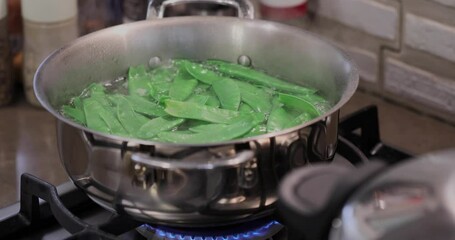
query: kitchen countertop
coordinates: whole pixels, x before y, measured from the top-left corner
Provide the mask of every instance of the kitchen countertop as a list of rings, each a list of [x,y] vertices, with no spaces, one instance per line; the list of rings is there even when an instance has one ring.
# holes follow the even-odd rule
[[[18,191],[20,184],[20,175],[25,172],[34,174],[38,177],[55,184],[61,183],[67,180],[67,176],[62,165],[59,161],[56,138],[56,121],[53,117],[43,109],[31,106],[23,98],[17,102],[11,105],[0,108],[0,188],[3,192],[0,196],[0,208],[18,200]]]
[[[20,175],[25,172],[33,174],[53,184],[61,184],[69,179],[59,159],[56,138],[56,120],[45,110],[31,106],[22,99],[13,104],[0,109],[0,188],[3,192],[0,196],[0,208],[13,203],[18,200],[19,196]],[[373,104],[377,105],[379,109],[381,136],[384,142],[413,154],[420,154],[440,149],[455,147],[453,141],[455,137],[455,126],[424,116],[395,104],[383,100],[377,97],[357,90],[353,98],[341,109],[342,116],[366,106]]]

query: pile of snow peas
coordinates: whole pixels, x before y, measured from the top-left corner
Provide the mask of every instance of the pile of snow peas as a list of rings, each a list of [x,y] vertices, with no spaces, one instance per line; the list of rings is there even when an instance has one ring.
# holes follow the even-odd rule
[[[330,104],[313,89],[287,82],[258,70],[240,65],[219,60],[210,60],[199,62],[183,59],[177,59],[150,70],[143,66],[130,67],[127,76],[107,83],[94,83],[87,87],[79,96],[73,97],[69,103],[61,107],[61,114],[93,130],[115,135],[162,142],[183,143],[210,143],[250,137],[278,131],[298,125],[317,117],[330,108]]]

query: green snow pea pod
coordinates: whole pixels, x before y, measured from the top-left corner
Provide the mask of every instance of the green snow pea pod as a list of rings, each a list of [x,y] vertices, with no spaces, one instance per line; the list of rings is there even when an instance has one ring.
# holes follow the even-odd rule
[[[250,106],[256,111],[264,113],[269,113],[272,107],[271,100],[271,96],[264,91],[248,83],[243,82],[239,81],[236,81],[237,84],[239,88],[241,95],[241,99]]]
[[[288,127],[293,127],[304,123],[312,119],[312,118],[309,113],[305,112],[304,112],[293,119],[288,125]]]
[[[193,79],[194,77],[188,72],[186,68],[186,63],[190,60],[180,59],[174,59],[173,61],[172,59],[172,64],[177,70],[178,75],[182,78],[185,79]]]
[[[189,102],[195,103],[201,105],[205,105],[209,98],[209,96],[207,95],[193,95],[186,101]]]
[[[278,131],[285,129],[289,126],[289,124],[294,118],[293,116],[280,107],[274,107],[271,112],[268,119],[267,124],[267,132],[271,132]]]
[[[295,96],[302,99],[312,104],[317,109],[319,113],[323,113],[327,111],[331,108],[331,106],[328,100],[324,99],[322,96],[315,94],[310,94],[308,95],[297,95]]]
[[[114,95],[107,96],[107,98],[111,104],[112,103],[115,106],[117,106],[120,98],[125,97],[126,97],[126,96],[118,94],[114,94]]]
[[[192,60],[184,59],[173,59],[172,61],[173,65],[177,67],[180,70],[187,70],[186,67],[187,69],[187,64],[197,64],[197,63],[190,61]]]
[[[109,128],[110,130],[109,132],[113,134],[122,135],[127,135],[126,131],[120,122],[116,117],[115,109],[111,107],[109,108],[104,107],[100,109],[99,110],[99,114],[100,116]]]
[[[180,131],[170,132],[163,132],[158,134],[159,138],[165,141],[176,143],[206,143],[226,141],[234,139],[243,135],[250,131],[254,126],[250,121],[241,121],[233,124],[225,125],[221,124],[219,128],[212,131],[207,132],[193,133],[195,134],[181,133]]]
[[[249,132],[242,137],[248,138],[246,137],[251,137],[260,135],[268,133],[267,132],[267,126],[265,124],[261,124],[256,126]]]
[[[99,131],[107,133],[111,133],[109,127],[99,114],[102,110],[103,106],[97,99],[93,97],[89,97],[82,100],[83,104],[84,112],[86,120],[86,124],[88,128]]]
[[[309,102],[314,104],[316,103],[327,102],[327,100],[320,96],[316,94],[308,94],[304,95],[300,94],[301,95],[293,95],[299,98],[303,99]]]
[[[252,112],[246,113],[242,112],[238,112],[240,113],[239,117],[235,118],[231,121],[231,123],[245,120],[246,119],[248,119],[253,122],[252,123],[253,125],[257,125],[263,123],[266,119],[265,115],[263,113],[255,112],[254,111]]]
[[[251,114],[249,115],[253,118],[253,122],[255,125],[261,124],[267,120],[267,118],[265,114],[260,112],[256,112],[248,105],[244,103],[240,106],[239,110],[242,115],[245,114]],[[258,126],[254,127],[256,128]],[[266,129],[265,126],[264,129]]]
[[[181,124],[185,121],[184,119],[180,119],[168,116],[164,117],[161,117],[153,119],[144,124],[139,130],[139,135],[141,138],[148,139],[155,137],[158,133],[170,130],[175,127],[176,127]]]
[[[87,88],[90,94],[90,96],[104,96],[105,94],[105,87],[100,83],[91,83]]]
[[[102,103],[102,106],[107,108],[111,107],[112,104],[109,101],[108,97],[107,96],[109,95],[97,95],[90,97],[97,100],[95,101],[98,101],[101,105]]]
[[[226,126],[226,124],[202,124],[204,125],[200,125],[192,127],[189,128],[190,131],[196,133],[208,132],[217,131],[218,129]]]
[[[147,72],[144,65],[140,65],[138,66],[131,66],[128,70],[128,78],[134,78],[140,76],[147,75]]]
[[[194,93],[197,94],[203,93],[207,91],[207,90],[212,86],[207,84],[201,83],[200,82],[196,88],[195,87]]]
[[[81,97],[74,97],[71,101],[72,104],[75,108],[83,111],[83,105]]]
[[[175,100],[182,101],[186,100],[189,96],[190,97],[198,83],[198,81],[194,79],[191,79],[187,80],[180,77],[177,77],[170,86],[169,93],[170,98]]]
[[[193,139],[195,134],[189,133],[185,131],[173,131],[171,132],[162,132],[157,134],[157,138],[159,141],[175,143],[187,143],[191,141],[190,139],[193,137]]]
[[[67,105],[63,105],[62,110],[63,115],[64,115],[71,118],[77,122],[83,125],[86,125],[85,115],[84,110],[84,106],[82,103],[82,98],[80,97],[75,97],[71,99],[71,105],[73,106]]]
[[[178,67],[180,69],[186,69],[186,63],[190,61],[186,59],[173,59],[172,62],[173,65]]]
[[[218,108],[220,106],[220,102],[218,98],[213,92],[209,92],[208,95],[209,93],[208,97],[209,97],[205,105],[212,107]]]
[[[150,76],[146,71],[144,66],[142,64],[141,66],[135,67],[130,67],[128,73],[128,91],[130,95],[145,96],[146,96],[150,89],[150,80],[151,82]]]
[[[209,122],[198,120],[189,119],[185,121],[184,128],[182,127],[183,129],[187,129],[191,132],[189,129],[195,127],[203,125],[211,124]],[[184,130],[179,130],[180,132]]]
[[[242,103],[239,108],[239,112],[244,113],[250,113],[254,112],[253,108],[251,108],[248,104],[244,103]]]
[[[234,80],[227,78],[222,78],[213,82],[212,87],[220,102],[222,107],[225,109],[236,110],[238,110],[241,101],[241,97],[239,87]]]
[[[145,114],[151,116],[161,117],[167,115],[167,113],[165,112],[163,107],[153,102],[149,101],[144,98],[136,96],[126,96],[126,98],[130,103],[133,107],[134,110],[139,113]]]
[[[320,115],[319,111],[309,102],[303,99],[288,94],[284,94],[280,93],[278,96],[279,101],[285,105],[287,107],[295,109],[300,111],[309,113],[311,117],[316,117]]]
[[[155,100],[160,102],[161,100],[164,96],[168,96],[169,90],[171,86],[172,83],[167,81],[163,81],[161,82],[154,82],[149,85],[149,95]]]
[[[117,117],[122,125],[130,135],[134,136],[138,136],[139,129],[146,123],[149,119],[135,112],[133,108],[126,98],[121,96],[117,101]]]
[[[203,64],[191,62],[192,61],[186,61],[185,63],[187,71],[195,78],[202,82],[206,84],[212,85],[214,81],[215,81],[221,78],[221,76],[215,72],[209,69],[205,66]]]
[[[231,110],[221,109],[189,102],[183,102],[171,100],[165,100],[165,111],[169,114],[176,117],[192,119],[201,120],[214,123],[229,123],[237,117],[239,116],[239,113]]]
[[[116,95],[112,95],[107,98],[116,105],[118,105],[118,101],[123,98],[125,98],[130,104],[133,108],[135,112],[145,114],[151,116],[161,117],[164,116],[169,115],[165,112],[163,107],[153,102],[149,101],[142,97],[127,95],[129,96],[117,94]]]
[[[137,113],[136,112],[135,117],[140,123],[144,124],[152,119],[144,115]]]
[[[62,108],[62,111],[63,115],[72,119],[81,124],[85,125],[86,123],[85,115],[83,109],[75,108],[72,107],[68,105],[64,105]]]
[[[253,112],[252,114],[251,112],[251,116],[253,120],[253,123],[256,125],[264,122],[266,119],[265,115],[262,113],[257,112]]]
[[[149,75],[150,75],[150,80],[153,82],[166,82],[164,81],[170,82],[176,77],[179,71],[174,67],[171,66],[171,67],[164,65],[152,70]]]
[[[257,71],[251,68],[236,64],[216,60],[214,61],[207,61],[207,63],[211,64],[217,67],[218,71],[232,77],[240,79],[244,79],[250,81],[254,83],[260,84],[271,87],[288,92],[295,93],[304,94],[311,93],[315,93],[316,91],[315,89],[307,88],[294,84],[289,83],[280,79],[271,76],[259,71]]]

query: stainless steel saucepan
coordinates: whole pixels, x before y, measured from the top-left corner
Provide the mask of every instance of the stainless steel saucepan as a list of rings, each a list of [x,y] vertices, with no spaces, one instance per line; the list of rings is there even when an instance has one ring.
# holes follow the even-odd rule
[[[229,224],[263,216],[272,213],[275,205],[277,185],[284,174],[311,161],[330,161],[335,153],[337,142],[338,111],[353,94],[358,84],[358,73],[350,60],[334,47],[312,34],[293,27],[267,21],[253,20],[254,13],[251,3],[245,0],[207,0],[198,2],[222,4],[236,9],[239,17],[204,17],[198,16],[161,18],[168,7],[195,2],[195,0],[150,1],[147,20],[109,28],[82,37],[50,55],[41,65],[36,74],[34,84],[36,95],[43,106],[58,119],[58,147],[62,161],[71,179],[95,201],[108,209],[131,216],[142,221],[173,225],[197,226]],[[197,60],[218,59],[244,63],[250,61],[254,66],[293,82],[318,89],[334,105],[329,111],[312,121],[278,132],[249,138],[211,144],[181,144],[161,143],[115,136],[91,130],[60,115],[59,108],[91,83],[111,80],[126,74],[129,66],[163,61],[172,58],[184,58]]]

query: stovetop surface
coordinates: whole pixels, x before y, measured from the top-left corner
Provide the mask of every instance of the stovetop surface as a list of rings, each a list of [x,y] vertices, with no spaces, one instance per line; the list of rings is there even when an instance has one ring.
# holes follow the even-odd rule
[[[169,239],[188,240],[217,240],[268,239],[279,240],[292,239],[292,235],[280,222],[280,216],[273,216],[250,223],[241,224],[228,228],[217,229],[213,231],[213,236],[209,236],[211,229],[193,234],[190,229],[179,229],[156,226],[145,225],[107,211],[93,202],[81,191],[77,189],[73,183],[68,182],[57,187],[57,191],[53,191],[54,187],[48,183],[43,184],[36,178],[30,175],[23,175],[21,183],[21,188],[27,185],[33,190],[21,190],[21,202],[2,209],[0,209],[0,239],[36,240],[41,239],[138,239],[161,240]],[[340,133],[338,149],[338,153],[332,164],[352,165],[374,160],[380,160],[393,164],[410,157],[410,155],[382,143],[379,136],[379,126],[376,107],[372,106],[363,109],[344,118],[340,123]],[[75,214],[70,220],[64,216]],[[59,224],[53,216],[60,218]],[[48,201],[38,200],[36,196]],[[79,232],[73,235],[69,232]]]
[[[67,207],[71,208],[73,213],[82,221],[90,225],[90,227],[84,230],[79,234],[75,235],[66,230],[50,215],[50,211],[48,203],[44,201],[39,201],[41,206],[41,212],[40,221],[35,222],[35,226],[29,227],[21,227],[13,233],[3,236],[4,232],[0,232],[0,239],[30,240],[59,239],[111,239],[95,237],[99,234],[96,230],[89,228],[92,226],[98,226],[110,233],[114,232],[115,239],[128,240],[132,239],[163,240],[173,239],[178,240],[261,240],[268,239],[279,240],[284,239],[284,233],[277,235],[280,232],[284,230],[284,226],[279,222],[275,220],[271,217],[237,225],[213,229],[204,229],[176,228],[155,225],[143,224],[138,224],[128,219],[119,219],[119,216],[104,209],[86,197],[84,193],[76,188],[72,182],[67,182],[57,187],[58,194]],[[0,229],[6,226],[5,221],[12,217],[16,216],[20,209],[20,202],[0,210]],[[115,231],[123,233],[117,235]],[[114,231],[113,228],[119,228]]]

